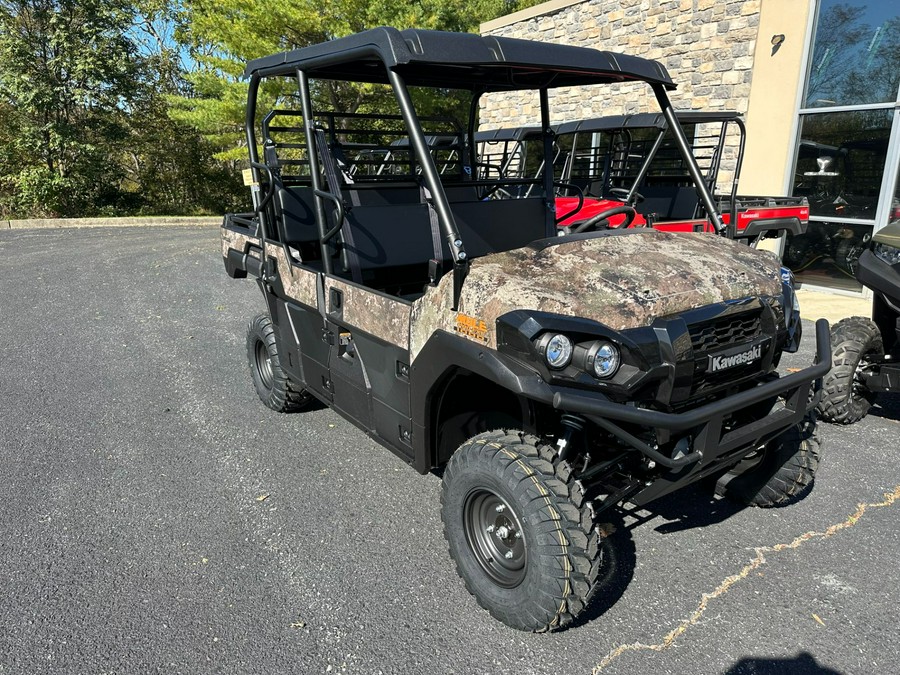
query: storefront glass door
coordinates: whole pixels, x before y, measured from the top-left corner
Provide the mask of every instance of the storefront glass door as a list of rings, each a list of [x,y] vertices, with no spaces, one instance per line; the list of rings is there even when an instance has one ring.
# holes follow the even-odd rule
[[[894,0],[860,0],[848,2],[820,0],[800,118],[792,185],[793,194],[809,199],[811,220],[807,234],[787,238],[783,258],[801,283],[852,291],[862,290],[854,275],[856,262],[874,231],[886,224],[895,195],[884,185],[894,186],[896,179],[897,130],[900,84],[900,4]]]

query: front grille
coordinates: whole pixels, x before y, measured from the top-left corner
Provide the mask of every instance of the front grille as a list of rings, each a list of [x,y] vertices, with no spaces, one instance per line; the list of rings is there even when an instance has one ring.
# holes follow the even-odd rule
[[[701,354],[754,340],[760,333],[760,312],[756,311],[733,317],[728,317],[690,326],[689,331],[691,337],[692,347],[695,355]]]

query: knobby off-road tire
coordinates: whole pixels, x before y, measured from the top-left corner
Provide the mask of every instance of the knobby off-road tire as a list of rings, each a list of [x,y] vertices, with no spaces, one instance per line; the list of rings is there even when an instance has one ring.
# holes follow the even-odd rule
[[[288,377],[281,366],[276,346],[274,330],[270,317],[266,314],[260,314],[249,322],[246,344],[251,377],[258,396],[265,405],[277,412],[291,412],[299,410],[307,406],[311,398],[307,392],[293,383]]]
[[[601,566],[600,538],[568,462],[553,462],[555,449],[522,432],[497,430],[480,434],[463,443],[450,460],[443,477],[442,517],[451,555],[467,588],[481,606],[509,626],[520,630],[541,632],[565,627],[583,610],[596,590]]]
[[[716,482],[716,494],[730,498],[740,503],[761,507],[775,507],[789,504],[801,496],[813,482],[820,460],[820,443],[816,435],[816,421],[814,415],[810,415],[801,422],[771,441],[759,454],[741,461]]]
[[[875,323],[864,317],[851,317],[840,321],[833,327],[831,335],[833,362],[833,367],[823,379],[823,392],[818,408],[820,417],[827,421],[840,424],[852,424],[866,416],[877,395],[868,389],[860,378],[860,372],[867,361],[882,357],[884,353],[882,337]]]

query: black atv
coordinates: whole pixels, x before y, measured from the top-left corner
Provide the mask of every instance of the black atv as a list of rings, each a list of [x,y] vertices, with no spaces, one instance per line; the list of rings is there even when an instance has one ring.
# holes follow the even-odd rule
[[[873,235],[869,246],[858,259],[855,274],[860,283],[874,291],[872,318],[852,317],[840,321],[832,328],[833,369],[825,376],[821,401],[818,406],[819,416],[827,421],[842,424],[853,424],[867,415],[878,393],[900,391],[900,220],[896,220]]]

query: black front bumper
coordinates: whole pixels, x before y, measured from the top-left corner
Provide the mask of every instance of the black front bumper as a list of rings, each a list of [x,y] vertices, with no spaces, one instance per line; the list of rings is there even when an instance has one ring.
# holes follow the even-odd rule
[[[681,413],[672,413],[643,409],[613,402],[591,394],[573,390],[557,390],[553,397],[553,406],[561,412],[578,413],[644,454],[648,459],[670,470],[631,501],[642,504],[700,478],[727,464],[734,463],[801,421],[810,409],[815,406],[821,378],[831,369],[831,348],[828,322],[820,318],[816,324],[816,362],[810,367],[744,391]],[[686,439],[674,456],[667,456],[622,428],[620,424],[632,425],[670,432],[673,438]],[[726,421],[734,413],[760,402],[777,398],[783,402],[761,419],[736,427],[726,426]]]

